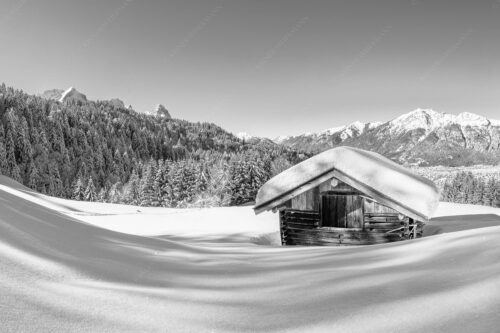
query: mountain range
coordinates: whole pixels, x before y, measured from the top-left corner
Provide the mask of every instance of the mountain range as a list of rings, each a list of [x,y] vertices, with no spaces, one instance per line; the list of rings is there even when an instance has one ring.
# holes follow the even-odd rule
[[[456,166],[478,164],[496,164],[500,162],[500,121],[489,119],[479,115],[466,112],[456,115],[439,112],[429,109],[417,109],[386,122],[375,122],[369,123],[355,122],[349,125],[332,128],[318,133],[307,133],[296,136],[277,137],[274,141],[295,149],[311,153],[317,153],[333,147],[344,145],[356,147],[377,152],[402,164],[424,166],[435,165]]]

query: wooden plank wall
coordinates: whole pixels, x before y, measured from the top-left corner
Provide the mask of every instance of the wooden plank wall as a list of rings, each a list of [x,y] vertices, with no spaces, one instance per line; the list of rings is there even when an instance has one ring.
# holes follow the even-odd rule
[[[328,245],[332,246],[351,245],[365,245],[399,241],[405,239],[402,232],[388,233],[382,230],[374,230],[369,232],[361,229],[336,228],[330,227],[318,227],[319,223],[319,213],[315,211],[300,211],[289,209],[284,209],[280,211],[280,225],[282,245]]]
[[[365,214],[370,213],[398,213],[397,211],[393,209],[388,207],[368,198],[365,198],[364,207]]]
[[[319,212],[315,211],[301,211],[290,209],[284,209],[279,211],[280,225],[280,229],[282,245],[297,245],[293,237],[289,237],[289,234],[297,231],[300,233],[301,230],[315,229],[319,227]]]
[[[312,210],[319,211],[319,187],[314,188],[309,190],[291,199],[291,208],[299,210]]]

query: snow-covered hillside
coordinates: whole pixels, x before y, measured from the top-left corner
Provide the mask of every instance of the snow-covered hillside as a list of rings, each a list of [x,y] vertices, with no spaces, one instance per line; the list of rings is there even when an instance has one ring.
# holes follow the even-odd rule
[[[2,332],[78,331],[135,332],[139,331],[210,332],[266,331],[309,332],[492,332],[498,330],[500,301],[500,209],[442,203],[434,220],[426,227],[426,234],[432,236],[410,241],[371,246],[349,247],[281,247],[273,245],[278,227],[277,216],[270,213],[255,216],[249,207],[179,210],[69,201],[36,194],[7,178],[0,178],[0,320]]]

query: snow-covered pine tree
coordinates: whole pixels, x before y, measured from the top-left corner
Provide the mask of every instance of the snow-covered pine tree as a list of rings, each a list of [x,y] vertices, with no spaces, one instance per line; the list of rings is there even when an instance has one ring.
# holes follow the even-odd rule
[[[463,203],[472,204],[473,202],[474,182],[474,178],[471,172],[469,172],[465,174],[464,185],[464,191],[465,195]]]
[[[484,190],[484,183],[482,179],[480,178],[474,177],[473,186],[473,191],[471,203],[477,205],[481,205],[482,203],[482,198]]]
[[[195,175],[196,179],[195,180],[195,195],[196,195],[203,192],[207,190],[208,182],[208,176],[209,178],[208,172],[205,165],[201,164],[197,169],[196,171],[197,171]]]
[[[160,160],[154,177],[153,186],[154,196],[153,206],[165,206],[165,197],[167,189],[168,181],[168,174],[170,165],[170,161]]]
[[[75,200],[84,200],[85,196],[85,191],[83,183],[80,177],[79,176],[73,187],[73,197],[71,197]]]
[[[445,181],[445,182],[442,189],[440,193],[440,200],[449,202],[450,191],[450,187],[448,181]]]
[[[108,193],[108,201],[112,203],[117,203],[121,202],[122,198],[120,197],[122,196],[121,191],[123,184],[119,181],[114,184],[111,187]]]
[[[14,142],[10,131],[7,131],[6,136],[6,140],[5,144],[6,148],[6,159],[8,170],[9,170],[7,175],[17,181],[22,181],[19,168],[16,161],[15,152]]]
[[[154,196],[152,204],[153,207],[161,206],[162,198],[161,190],[162,184],[162,175],[164,162],[161,159],[158,163],[158,167],[156,172],[154,176],[153,185],[153,190]]]
[[[494,207],[500,207],[500,181],[496,181],[496,179],[493,183],[492,197],[491,206]]]
[[[493,189],[494,185],[494,181],[493,177],[490,177],[485,183],[483,193],[481,200],[482,200],[482,205],[489,206],[491,206],[492,202]]]
[[[122,199],[124,203],[135,205],[139,204],[139,184],[140,180],[136,170],[134,168],[128,182],[124,185]]]
[[[96,188],[95,187],[92,176],[90,177],[89,178],[88,183],[86,189],[85,188],[84,199],[87,201],[92,201],[92,202],[97,200]]]
[[[189,160],[186,164],[183,175],[184,181],[186,185],[186,191],[184,199],[184,206],[189,203],[191,203],[196,194],[199,193],[199,186],[204,186],[200,183],[198,183],[197,175],[198,171],[193,161]]]
[[[151,161],[143,166],[142,178],[140,182],[139,197],[139,204],[142,206],[152,206],[155,199],[154,189],[153,185],[154,181],[154,173],[153,164]]]
[[[107,192],[105,187],[102,187],[99,192],[97,196],[97,201],[102,202],[106,202],[107,196]]]
[[[8,175],[8,166],[6,158],[6,154],[5,141],[4,129],[2,125],[0,125],[0,174]]]
[[[292,166],[292,164],[285,158],[281,156],[276,157],[271,163],[271,176],[274,176],[284,171]]]
[[[222,159],[213,165],[209,172],[209,189],[212,194],[215,198],[214,205],[219,206],[229,206],[231,198],[231,194],[229,188],[229,167],[225,159]]]
[[[32,151],[31,144],[29,140],[29,131],[27,122],[24,116],[21,115],[19,118],[19,124],[16,130],[17,131],[16,136],[15,144],[17,152],[16,153],[18,164],[20,167],[21,176],[24,177],[26,184],[29,177],[30,170],[32,165]]]
[[[27,184],[31,189],[38,190],[39,176],[38,170],[36,166],[34,164],[31,168],[30,173],[28,177],[28,182]]]
[[[466,202],[465,201],[464,181],[465,177],[463,175],[466,173],[460,172],[455,175],[455,176],[452,181],[451,184],[452,189],[454,189],[454,198],[453,202],[462,203]]]

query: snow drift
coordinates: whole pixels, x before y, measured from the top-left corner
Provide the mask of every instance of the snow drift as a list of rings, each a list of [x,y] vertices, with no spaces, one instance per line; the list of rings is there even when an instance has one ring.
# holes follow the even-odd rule
[[[28,191],[12,182],[0,178],[0,331],[5,332],[128,332],[163,331],[186,332],[206,331],[227,332],[252,332],[256,331],[291,332],[423,332],[490,332],[498,330],[500,302],[500,210],[475,206],[444,204],[438,209],[439,217],[430,221],[438,235],[405,242],[347,248],[255,246],[255,236],[279,230],[272,214],[253,215],[250,207],[191,210],[181,210],[79,202],[52,198]],[[207,235],[216,230],[220,237],[203,237],[203,232],[190,230],[204,222]],[[225,232],[223,226],[230,222],[224,214],[228,214],[237,226]],[[438,233],[452,230],[455,223],[461,224],[461,232]],[[467,215],[450,216],[448,211],[471,212]],[[105,225],[117,231],[97,227]]]
[[[323,175],[333,172],[334,176],[360,191],[369,195],[378,201],[419,220],[428,220],[438,206],[439,194],[437,187],[430,180],[412,173],[411,171],[377,153],[367,151],[350,147],[337,147],[314,156],[294,166],[275,176],[262,186],[257,195],[255,209],[258,212],[267,204],[299,188],[303,192],[317,185],[315,181],[320,182]]]

